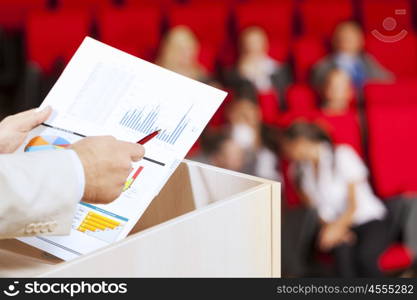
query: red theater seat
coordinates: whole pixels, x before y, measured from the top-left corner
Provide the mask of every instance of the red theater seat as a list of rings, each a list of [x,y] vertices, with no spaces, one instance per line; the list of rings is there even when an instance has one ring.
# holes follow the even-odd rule
[[[301,3],[300,8],[301,18],[303,26],[303,30],[304,34],[312,35],[326,38],[330,38],[337,24],[343,21],[349,20],[353,18],[353,8],[351,0],[306,0]]]
[[[262,120],[267,124],[271,125],[275,125],[278,117],[280,113],[279,110],[279,105],[278,107],[279,100],[278,95],[275,90],[272,90],[267,92],[263,92],[258,95],[258,99],[262,116]]]
[[[220,2],[230,4],[236,4],[242,1],[242,0],[185,0],[187,1],[187,3],[195,4],[206,3],[218,3]],[[161,0],[164,1],[169,1],[173,2],[177,1],[178,2],[178,0]],[[258,1],[270,1],[272,0],[255,0]],[[152,0],[146,0],[149,1],[154,1]],[[141,1],[143,0],[139,0],[137,1]],[[181,1],[181,0],[179,1],[180,3]],[[243,0],[244,1],[246,1],[247,0]],[[276,0],[274,0],[271,1],[275,1]]]
[[[183,5],[175,5],[170,8],[169,15],[169,22],[171,27],[182,25],[189,27],[195,33],[201,44],[201,61],[209,70],[213,70],[215,61],[221,49],[227,41],[227,25],[229,14],[229,7],[220,2],[210,4],[206,3]]]
[[[138,6],[136,5],[143,6],[153,6],[166,7],[170,5],[173,5],[178,1],[174,0],[124,0],[125,5],[130,7],[131,6]]]
[[[311,70],[315,63],[316,63],[327,54],[327,50],[324,42],[322,39],[311,36],[307,36],[300,38],[294,42],[293,49],[294,61],[295,77],[298,82],[304,82],[308,81]]]
[[[324,128],[325,128],[335,144],[347,144],[351,146],[356,150],[359,155],[363,157],[364,153],[362,146],[362,142],[360,126],[359,119],[356,111],[352,110],[346,113],[338,115],[331,115],[323,113],[323,112],[318,115],[317,122]]]
[[[47,0],[0,0],[0,27],[8,31],[21,30],[29,13],[35,10],[42,10],[46,9]]]
[[[42,71],[47,73],[52,71],[57,60],[58,59],[68,62],[84,38],[88,33],[90,22],[90,18],[88,14],[83,12],[69,11],[63,12],[42,12],[30,14],[26,26],[26,43],[28,59],[38,65]]]
[[[188,5],[176,5],[171,8],[169,14],[169,21],[171,26],[185,25],[191,28],[202,42],[213,45],[218,46],[224,42],[227,36],[226,31],[226,25],[229,13],[228,6],[219,3],[214,4]]]
[[[417,103],[417,79],[412,79],[408,80],[400,80],[395,83],[368,83],[365,87],[365,102],[368,107],[383,107],[387,108],[394,107],[406,107],[414,107]]]
[[[413,259],[411,250],[402,244],[398,243],[393,244],[384,251],[379,258],[378,265],[381,271],[386,272],[390,272],[405,269],[411,266]]]
[[[238,6],[236,10],[236,16],[238,33],[247,27],[254,26],[259,26],[265,29],[271,41],[276,39],[282,42],[285,41],[290,41],[292,38],[292,33],[294,10],[293,0],[281,0],[280,1],[250,2]]]
[[[275,123],[278,127],[285,128],[291,125],[292,123],[297,122],[314,122],[317,118],[318,113],[317,109],[312,111],[300,112],[287,111],[282,113],[280,113],[275,122]]]
[[[378,30],[381,34],[392,35],[399,33],[402,30],[412,30],[412,9],[408,0],[363,0],[361,8],[362,12],[362,19],[364,28],[367,32],[371,32],[373,30]],[[395,28],[389,27],[396,25]],[[396,23],[392,23],[394,19]]]
[[[417,40],[414,34],[410,32],[401,40],[393,43],[388,43],[380,40],[371,34],[366,37],[366,48],[368,52],[375,56],[378,61],[389,70],[393,72],[398,78],[408,78],[417,77]]]
[[[303,113],[301,112],[306,112],[315,111],[318,109],[317,100],[317,95],[311,87],[305,84],[294,84],[288,88],[286,96],[288,109],[289,111]]]
[[[85,9],[89,11],[90,12],[99,10],[99,9],[113,6],[114,2],[115,1],[109,0],[58,0],[58,6],[59,8],[67,10],[67,9],[74,10]]]
[[[98,21],[101,39],[103,42],[134,55],[147,60],[153,60],[161,37],[161,23],[162,17],[158,8],[150,7],[122,9],[109,8],[102,11],[99,16]]]
[[[288,41],[281,40],[277,39],[273,39],[269,41],[269,55],[273,58],[280,62],[284,62],[288,60],[289,53],[290,51]]]
[[[388,85],[378,84],[372,84],[365,87],[366,109],[366,113],[368,122],[369,140],[369,153],[371,169],[375,188],[378,195],[382,197],[389,197],[408,192],[417,192],[417,178],[414,173],[417,168],[417,86],[415,82],[406,82]]]

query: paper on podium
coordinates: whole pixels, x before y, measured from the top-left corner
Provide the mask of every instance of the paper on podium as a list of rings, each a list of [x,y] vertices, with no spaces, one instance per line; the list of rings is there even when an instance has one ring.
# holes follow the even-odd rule
[[[145,146],[146,150],[145,158],[133,165],[134,169],[127,179],[132,183],[117,200],[107,205],[96,205],[80,202],[77,207],[70,236],[51,236],[19,238],[23,242],[37,247],[65,260],[71,260],[126,237],[152,200],[158,193],[190,149],[226,96],[225,92],[187,78],[125,53],[88,37],[83,42],[40,107],[48,105],[53,108],[53,114],[45,123],[31,132],[27,140],[19,151],[34,151],[51,148],[61,148],[86,136],[101,135],[112,135],[121,140],[135,142],[157,129],[162,129],[162,132]],[[57,170],[59,177],[59,166]]]

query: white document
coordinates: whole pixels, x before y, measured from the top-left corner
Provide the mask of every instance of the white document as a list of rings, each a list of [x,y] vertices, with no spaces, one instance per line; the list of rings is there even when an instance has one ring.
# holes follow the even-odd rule
[[[128,178],[130,185],[117,200],[107,205],[93,205],[85,203],[79,203],[74,219],[70,236],[51,236],[22,238],[18,239],[65,260],[70,260],[125,238],[134,226],[152,200],[158,193],[197,139],[226,96],[225,92],[187,78],[130,55],[88,37],[83,42],[40,107],[50,105],[53,109],[53,116],[42,125],[31,132],[27,140],[19,151],[34,151],[65,147],[69,143],[73,143],[86,136],[101,135],[112,135],[121,140],[135,142],[157,129],[163,130],[159,135],[146,144],[145,158],[133,165],[134,169]],[[59,176],[59,166],[57,166],[57,176]]]

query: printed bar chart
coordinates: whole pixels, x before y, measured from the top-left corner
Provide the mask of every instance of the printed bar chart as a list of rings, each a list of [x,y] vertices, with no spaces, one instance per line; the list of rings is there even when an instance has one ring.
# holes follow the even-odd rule
[[[87,230],[93,231],[100,230],[104,230],[108,229],[112,230],[116,228],[116,227],[120,225],[120,222],[115,221],[111,219],[98,214],[93,212],[89,212],[82,222],[78,228],[79,231],[84,232]]]
[[[74,218],[73,227],[77,231],[99,239],[106,242],[110,243],[116,240],[128,219],[111,213],[91,204],[80,202],[76,213]]]
[[[119,123],[120,125],[145,134],[149,134],[159,129],[161,129],[158,123],[158,119],[160,114],[160,110],[159,106],[146,113],[144,112],[145,108],[139,109],[135,109],[127,111]],[[166,143],[174,145],[178,139],[187,127],[189,123],[188,116],[192,107],[190,107],[187,112],[183,115],[172,131],[164,129],[162,131],[156,138]]]

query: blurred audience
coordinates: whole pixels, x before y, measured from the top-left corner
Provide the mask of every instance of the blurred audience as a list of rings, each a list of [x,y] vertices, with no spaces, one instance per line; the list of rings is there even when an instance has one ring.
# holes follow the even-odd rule
[[[283,136],[283,149],[287,156],[293,161],[296,172],[295,176],[300,196],[306,207],[310,209],[306,225],[309,230],[302,230],[294,234],[305,234],[292,249],[285,248],[287,252],[283,254],[283,260],[289,255],[296,255],[302,253],[297,248],[309,247],[314,238],[315,244],[321,251],[333,253],[335,258],[337,274],[343,277],[377,277],[382,276],[377,263],[378,258],[388,244],[386,233],[388,228],[385,220],[386,210],[381,201],[374,195],[368,182],[368,172],[365,165],[353,149],[347,145],[334,146],[327,134],[317,125],[306,123],[294,123],[285,132]],[[317,218],[312,218],[312,210],[317,212]],[[305,261],[305,258],[301,258],[287,261]],[[306,232],[310,232],[310,236],[306,236]],[[283,229],[288,228],[284,224]]]
[[[245,157],[244,150],[232,139],[229,131],[222,129],[217,130],[211,129],[213,130],[208,129],[202,134],[201,143],[202,152],[197,156],[193,157],[193,159],[201,162],[210,164],[218,167],[236,171],[240,171],[244,168],[245,160],[244,155]]]
[[[311,82],[317,87],[321,87],[324,82],[328,72],[335,68],[340,68],[349,74],[355,87],[359,89],[363,87],[364,83],[370,80],[388,81],[394,78],[393,74],[387,70],[369,54],[364,49],[364,35],[360,26],[353,21],[348,21],[339,24],[336,28],[332,39],[333,52],[318,62],[313,68]]]
[[[208,81],[208,74],[206,69],[199,63],[198,58],[200,49],[200,45],[198,40],[194,33],[186,26],[176,26],[169,31],[164,38],[161,45],[158,57],[157,56],[156,63],[160,66],[193,79],[201,81]]]
[[[229,124],[232,138],[245,152],[245,165],[242,171],[257,176],[274,180],[279,180],[281,177],[278,170],[279,164],[277,144],[277,134],[273,129],[268,127],[262,123],[260,110],[255,99],[247,97],[235,98],[227,109],[226,118]]]
[[[283,63],[276,60],[269,55],[269,43],[267,34],[261,27],[248,27],[240,33],[239,50],[239,56],[237,64],[233,69],[226,72],[224,78],[226,85],[230,86],[237,90],[243,85],[250,83],[260,93],[268,92],[272,90],[276,90],[279,96],[279,105],[285,109],[284,93],[285,89],[291,81],[291,72],[289,67]]]
[[[248,98],[235,98],[227,108],[226,117],[228,125],[217,130],[213,129],[206,130],[201,139],[202,153],[192,159],[210,163],[216,166],[233,170],[273,180],[280,180],[281,176],[279,170],[279,160],[277,154],[277,133],[272,129],[262,124],[260,117],[260,112],[256,100]]]

